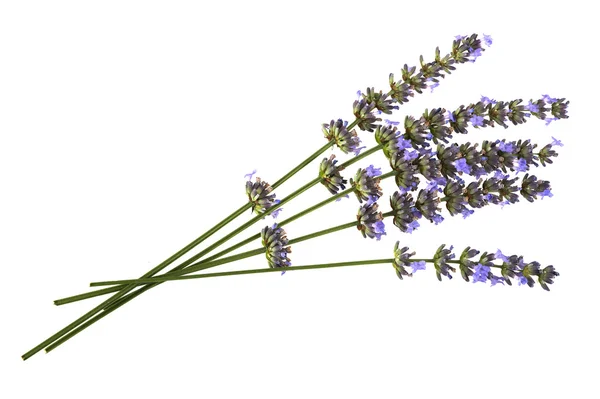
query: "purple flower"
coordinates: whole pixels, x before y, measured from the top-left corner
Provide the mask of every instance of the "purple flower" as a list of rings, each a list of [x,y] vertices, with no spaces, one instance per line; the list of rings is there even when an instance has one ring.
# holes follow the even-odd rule
[[[485,266],[481,264],[478,264],[474,266],[473,283],[480,282],[485,282],[487,281],[487,277],[490,271],[490,267],[489,266]]]
[[[366,146],[362,146],[362,147],[355,148],[353,151],[355,156],[358,156],[360,153],[362,149],[367,148]]]
[[[382,175],[381,168],[375,168],[372,164],[365,169],[366,174],[370,177],[374,177]]]
[[[357,94],[357,100],[360,101],[361,99],[362,94],[361,90],[358,90],[356,94]]]
[[[454,165],[456,168],[458,172],[462,172],[468,174],[472,173],[471,172],[471,168],[467,163],[465,158],[461,158],[455,161],[454,160]]]
[[[470,121],[473,126],[483,126],[483,124],[484,118],[481,116],[475,115],[469,119],[471,120]]]
[[[529,111],[537,113],[539,112],[539,108],[537,104],[535,104],[530,100],[526,107]]]
[[[557,101],[557,99],[555,98],[553,98],[546,94],[544,94],[543,96],[542,94],[542,99],[547,103],[551,104]]]
[[[388,119],[384,119],[384,121],[386,124],[396,126],[400,124],[400,122],[394,121],[392,121]]]
[[[459,41],[464,39],[465,38],[467,37],[462,35],[461,35],[457,35],[456,34],[455,39]]]
[[[461,212],[463,216],[463,219],[465,219],[475,212],[466,208]]]
[[[500,151],[512,153],[513,152],[515,148],[513,142],[497,141],[497,147]]]
[[[256,169],[251,172],[251,173],[244,175],[244,178],[248,177],[248,180],[251,180],[253,176],[253,175],[257,173],[257,170]]]
[[[420,227],[420,225],[417,220],[413,220],[415,221],[410,222],[407,227],[407,231],[406,232],[410,234],[419,227]]]
[[[518,285],[520,286],[523,285],[527,285],[528,281],[527,278],[521,275],[519,276],[517,276]]]
[[[547,126],[552,122],[558,120],[558,118],[546,118],[545,121],[545,126]]]
[[[491,286],[494,286],[499,283],[503,285],[504,285],[504,281],[505,281],[503,277],[498,277],[494,275],[492,275],[490,279],[491,283]]]
[[[424,261],[419,261],[415,262],[411,262],[410,265],[412,269],[412,272],[413,274],[420,270],[426,270],[426,262]]]
[[[486,96],[481,96],[481,100],[480,100],[484,105],[491,104],[493,105],[497,103],[497,101]]]
[[[482,167],[474,166],[472,175],[477,179],[487,174],[487,171]],[[485,157],[482,157],[482,161],[483,159]]]
[[[435,88],[439,86],[439,83],[438,82],[434,82],[433,84],[429,86],[431,90],[431,92],[433,92]],[[427,78],[426,80],[427,82],[431,82],[433,81],[432,78]]]
[[[447,114],[448,114],[446,119],[448,120],[445,122],[450,121],[455,122],[455,118],[452,112],[450,111],[448,111]]]
[[[495,254],[495,258],[497,259],[500,259],[507,263],[509,263],[509,258],[502,253],[500,249],[499,248]]]
[[[384,222],[380,220],[374,224],[374,232],[376,240],[380,240],[382,235],[386,235]]]
[[[447,184],[447,180],[443,177],[437,177],[439,178],[435,178],[431,179],[425,189],[426,190],[430,191],[432,190],[436,190],[441,191],[441,189],[438,189],[438,186],[444,186]]]
[[[541,198],[546,197],[553,197],[553,194],[552,194],[550,189],[546,189],[540,193],[540,196]]]
[[[508,178],[510,176],[504,174],[499,170],[495,171],[495,172],[493,177],[499,180],[503,180]]]
[[[438,214],[435,214],[432,219],[435,224],[436,225],[440,224],[444,219],[442,215]]]
[[[417,158],[418,158],[419,154],[417,151],[413,151],[409,150],[408,151],[404,151],[403,159],[407,161],[411,161]]]
[[[271,213],[272,218],[275,219],[276,219],[278,215],[283,209],[284,208],[279,208],[275,210]],[[274,205],[278,204],[282,201],[278,199],[277,198],[274,202]]]
[[[406,139],[403,137],[398,137],[397,143],[397,147],[399,151],[410,148],[412,148],[412,143],[411,141]]]
[[[551,144],[553,146],[559,146],[561,147],[565,145],[559,140],[554,137],[550,137],[554,140],[553,141]]]
[[[491,35],[489,35],[483,34],[484,42],[488,47],[492,45],[493,41]]]
[[[523,158],[519,158],[514,166],[517,173],[520,172],[524,172],[528,170],[528,165],[525,159]]]
[[[471,52],[470,55],[473,56],[473,59],[470,60],[470,62],[475,62],[477,58],[481,56],[482,54],[481,49],[479,48]]]

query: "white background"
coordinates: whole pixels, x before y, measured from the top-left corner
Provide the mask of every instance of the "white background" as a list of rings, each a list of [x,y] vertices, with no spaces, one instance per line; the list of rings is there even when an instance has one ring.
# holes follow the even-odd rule
[[[10,398],[58,397],[301,398],[560,397],[597,398],[598,345],[595,230],[598,167],[594,164],[597,140],[597,25],[583,2],[382,2],[245,2],[5,1],[0,8],[0,232],[2,273],[0,364],[2,371],[0,396]],[[396,239],[426,258],[442,243],[508,253],[556,266],[561,274],[549,293],[538,287],[493,287],[455,280],[438,283],[431,268],[400,282],[389,265],[219,278],[164,284],[123,307],[48,355],[39,354],[24,363],[19,356],[97,304],[99,299],[55,308],[51,300],[87,291],[89,281],[138,277],[244,203],[244,174],[256,168],[263,179],[273,182],[325,143],[319,125],[334,118],[352,119],[351,108],[357,90],[372,86],[386,91],[389,72],[400,74],[402,64],[417,65],[419,54],[431,61],[436,45],[447,54],[455,34],[491,34],[495,42],[476,63],[461,64],[434,92],[417,95],[393,117],[396,121],[438,105],[450,109],[479,100],[481,94],[500,100],[539,98],[543,94],[571,99],[570,118],[547,126],[534,118],[524,126],[473,130],[462,141],[529,138],[543,146],[555,136],[565,142],[554,165],[533,172],[552,183],[554,198],[480,210],[467,219],[449,217],[439,226],[425,224],[412,235],[402,234],[387,221],[387,235],[379,242],[364,239],[353,229],[293,246],[294,265],[390,257]],[[352,197],[285,227],[290,238],[353,220],[359,203]],[[320,185],[283,208],[288,217],[329,195]],[[315,176],[316,162],[276,191],[280,199]],[[235,268],[266,267],[263,256],[234,264]],[[383,155],[378,153],[356,166],[385,166]],[[382,210],[394,188],[387,180]],[[371,133],[360,133],[368,147],[375,143]],[[250,217],[248,213],[220,233],[227,232]],[[244,238],[265,226],[261,222],[239,237]]]

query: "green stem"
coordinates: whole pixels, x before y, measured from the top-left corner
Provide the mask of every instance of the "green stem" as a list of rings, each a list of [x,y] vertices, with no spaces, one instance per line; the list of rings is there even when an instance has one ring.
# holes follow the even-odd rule
[[[79,318],[48,338],[38,345],[21,356],[24,361],[72,330],[76,329],[80,324],[85,323],[85,326],[77,329],[78,332],[85,328],[90,324],[84,322],[118,301],[136,286],[132,285],[123,288],[114,295]],[[159,272],[219,230],[251,207],[251,203],[246,203],[205,233],[180,250],[160,264],[142,276],[144,278],[150,277]],[[329,141],[326,145],[322,147],[272,186],[275,187],[280,185],[329,148],[334,145],[334,141]],[[267,214],[277,209],[285,200],[270,209]],[[128,301],[121,301],[122,305]],[[69,337],[75,335],[70,333]]]
[[[284,220],[277,224],[281,227],[306,215],[354,191],[355,190],[351,187],[319,203]],[[87,299],[106,294],[117,291],[120,288],[116,286],[89,292],[69,297],[59,299],[54,301],[55,305],[61,305]],[[219,258],[247,244],[252,242],[260,237],[260,233],[258,233],[204,260],[203,263],[207,263]],[[382,180],[396,175],[394,171],[389,172],[378,177]],[[197,255],[192,261],[197,259],[204,255],[208,249],[206,249]],[[167,274],[177,270],[174,269]]]

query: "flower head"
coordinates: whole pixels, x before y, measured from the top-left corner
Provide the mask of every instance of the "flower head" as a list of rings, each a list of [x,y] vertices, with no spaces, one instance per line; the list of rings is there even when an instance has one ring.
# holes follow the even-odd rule
[[[453,247],[452,246],[448,249],[445,248],[445,244],[442,244],[437,250],[434,256],[433,261],[436,271],[436,275],[439,281],[441,281],[441,275],[451,278],[450,272],[455,272],[456,269],[447,263],[456,256],[452,252]]]
[[[407,276],[412,277],[412,273],[410,273],[405,269],[410,266],[411,266],[410,257],[416,253],[414,252],[408,252],[409,248],[407,247],[399,248],[399,241],[396,241],[394,248],[394,256],[393,265],[397,275],[402,281],[403,276]]]
[[[262,245],[265,249],[266,257],[270,268],[282,268],[291,266],[291,262],[287,255],[291,252],[291,247],[287,245],[288,241],[285,231],[275,223],[272,227],[268,226],[262,229],[261,234]]]
[[[370,102],[365,99],[361,99],[360,101],[355,101],[353,105],[353,111],[354,115],[358,121],[357,126],[362,130],[373,132],[376,127],[375,122],[382,120],[376,117],[373,112],[376,108],[376,102]]]
[[[380,168],[376,168],[372,165],[371,165],[365,169],[358,169],[354,179],[350,179],[350,183],[360,203],[361,202],[366,201],[373,197],[376,201],[383,194],[380,185],[379,187],[380,179],[376,177],[382,174]]]
[[[339,119],[336,121],[332,120],[329,124],[322,124],[322,130],[327,140],[334,140],[339,149],[344,153],[355,152],[360,144],[360,140],[355,130],[348,131],[346,127],[348,123]]]
[[[251,209],[258,214],[262,214],[274,205],[276,204],[275,199],[276,195],[271,193],[273,189],[268,183],[263,181],[258,177],[256,177],[255,182],[249,181],[246,182],[246,193],[252,205]]]
[[[378,212],[378,204],[374,202],[362,205],[359,209],[357,216],[357,220],[358,222],[357,227],[364,237],[375,238],[380,241],[381,236],[386,234],[385,231],[385,227],[383,221],[383,216],[381,212]]]
[[[335,155],[331,154],[328,160],[327,158],[322,159],[319,169],[319,175],[322,179],[321,182],[328,190],[332,194],[337,194],[340,189],[344,191],[347,180],[343,178],[340,174],[341,168],[335,164],[339,161],[335,160]]]

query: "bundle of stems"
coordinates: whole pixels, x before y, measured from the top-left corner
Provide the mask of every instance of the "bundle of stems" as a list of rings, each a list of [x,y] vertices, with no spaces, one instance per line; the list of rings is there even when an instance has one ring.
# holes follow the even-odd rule
[[[369,88],[353,104],[354,121],[333,120],[321,128],[328,142],[271,185],[257,177],[253,183],[253,172],[246,183],[247,202],[183,248],[137,279],[94,282],[90,285],[108,287],[56,300],[57,306],[109,294],[113,295],[23,355],[24,361],[43,349],[49,352],[101,319],[148,290],[164,282],[222,276],[379,264],[391,264],[400,279],[425,268],[426,263],[433,263],[438,279],[451,278],[457,267],[465,281],[511,284],[511,278],[524,285],[534,286],[534,276],[545,290],[557,274],[552,265],[542,269],[537,262],[525,263],[520,256],[484,252],[478,261],[470,260],[480,252],[467,246],[458,260],[454,260],[453,247],[440,246],[433,257],[425,259],[412,258],[414,253],[396,243],[393,258],[365,260],[300,266],[290,266],[290,245],[354,227],[365,237],[379,239],[386,234],[383,220],[390,217],[401,232],[410,233],[420,226],[418,220],[425,219],[438,225],[443,219],[438,205],[444,203],[451,216],[460,214],[466,218],[474,209],[489,205],[505,205],[517,202],[520,196],[530,201],[550,195],[550,183],[527,173],[517,186],[518,177],[511,178],[507,172],[525,172],[534,166],[551,164],[557,154],[552,148],[563,144],[556,140],[535,152],[537,145],[528,141],[485,140],[480,144],[447,144],[453,133],[465,134],[470,126],[476,129],[499,125],[507,128],[506,120],[517,126],[532,116],[548,122],[566,117],[567,102],[545,95],[540,99],[521,105],[522,100],[496,101],[483,96],[480,101],[449,111],[443,108],[427,109],[421,117],[406,116],[403,131],[396,128],[400,123],[387,120],[382,125],[378,115],[391,113],[415,94],[439,86],[439,78],[451,73],[457,64],[475,61],[484,51],[481,40],[475,35],[455,37],[450,53],[441,58],[438,47],[433,61],[426,63],[420,58],[421,69],[404,65],[401,79],[396,81],[390,73],[390,90],[386,93]],[[350,194],[355,194],[361,204],[355,220],[289,240],[282,227]],[[275,216],[282,207],[319,183],[323,184],[332,195],[300,212],[206,258],[208,254],[269,215]],[[355,156],[340,165],[333,155],[321,161],[318,176],[279,201],[272,192],[332,147]],[[257,215],[165,273],[161,272],[249,209]],[[198,274],[193,273],[265,253],[269,268]],[[357,170],[348,188],[341,172],[379,150],[383,152],[390,162],[391,170],[385,173],[372,165]],[[398,189],[390,198],[390,211],[380,212],[378,201],[383,194],[378,183],[393,176]],[[365,151],[356,132],[355,128],[373,133],[378,144]],[[236,255],[224,256],[260,238],[263,246]],[[413,198],[411,193],[417,191],[422,178],[428,184]],[[473,176],[477,180],[467,184],[460,176]],[[484,43],[491,46],[491,37],[484,35]],[[491,268],[497,269],[501,275],[494,274]],[[430,143],[437,145],[435,153]]]

